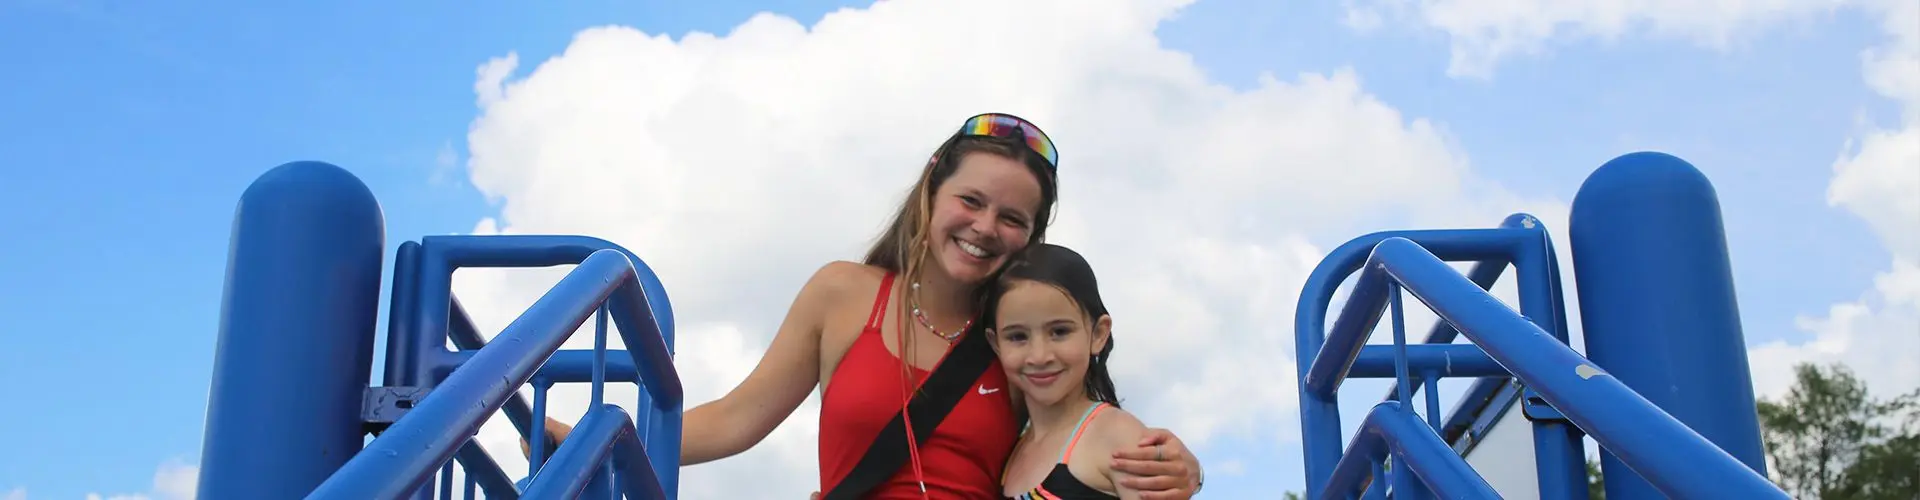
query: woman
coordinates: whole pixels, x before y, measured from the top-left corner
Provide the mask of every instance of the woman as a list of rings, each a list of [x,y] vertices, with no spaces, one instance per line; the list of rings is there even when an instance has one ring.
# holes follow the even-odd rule
[[[1112,320],[1099,296],[1096,277],[1087,262],[1076,252],[1056,245],[1041,244],[1007,271],[989,308],[987,337],[1011,384],[1024,394],[1020,404],[1030,418],[1003,475],[1003,493],[1010,499],[1103,500],[1140,499],[1140,493],[1120,482],[1127,476],[1103,458],[1140,440],[1146,428],[1136,417],[1121,409],[1113,382],[1105,367],[1111,352]]]
[[[986,302],[985,288],[1015,255],[1044,238],[1056,196],[1057,155],[1050,140],[1035,125],[1009,114],[985,114],[972,117],[934,153],[885,233],[873,245],[862,263],[835,261],[820,268],[801,289],[764,357],[746,379],[724,396],[684,413],[681,465],[698,464],[740,454],[765,438],[818,386],[822,388],[819,453],[822,486],[827,499],[999,498],[1000,473],[1017,437],[1016,390],[1009,387],[974,321]],[[1150,499],[1191,497],[1201,483],[1198,464],[1175,435],[1153,428],[1135,446],[1114,453],[1111,466],[1134,476],[1127,484]]]

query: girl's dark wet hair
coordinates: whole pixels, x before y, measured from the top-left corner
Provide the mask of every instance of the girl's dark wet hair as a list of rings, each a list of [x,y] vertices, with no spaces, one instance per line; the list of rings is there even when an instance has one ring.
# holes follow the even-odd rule
[[[1099,294],[1096,278],[1090,266],[1080,254],[1062,246],[1044,243],[1030,247],[1008,265],[997,285],[993,287],[983,323],[987,325],[997,325],[997,304],[1014,280],[1030,280],[1055,286],[1065,291],[1087,316],[1090,335],[1099,318],[1109,315]],[[1085,381],[1085,389],[1090,399],[1120,407],[1117,391],[1106,364],[1114,347],[1113,335],[1109,332],[1108,339],[1100,351],[1091,358]]]

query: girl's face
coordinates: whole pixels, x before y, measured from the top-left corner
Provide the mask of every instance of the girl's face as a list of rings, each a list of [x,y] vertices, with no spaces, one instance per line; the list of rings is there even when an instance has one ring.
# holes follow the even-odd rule
[[[1007,260],[1007,256],[1024,248],[1033,230],[1034,213],[1042,202],[1042,191],[1039,181],[1027,166],[1013,159],[990,153],[971,153],[962,158],[955,171],[934,194],[928,243],[939,268],[958,283],[982,283]]]
[[[1104,316],[1090,325],[1086,313],[1062,290],[1052,285],[1028,280],[1014,280],[999,301],[992,338],[994,347],[1010,381],[1022,390],[1029,401],[1044,405],[1054,404],[1076,397],[1086,399],[1085,379],[1093,355],[1103,347],[1111,326],[1111,319]]]

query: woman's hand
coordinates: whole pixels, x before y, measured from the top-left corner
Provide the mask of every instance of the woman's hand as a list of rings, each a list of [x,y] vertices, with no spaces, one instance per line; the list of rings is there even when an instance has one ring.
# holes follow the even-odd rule
[[[544,424],[545,433],[555,444],[555,448],[566,439],[571,430],[571,427],[554,419],[551,417],[547,417]],[[531,454],[529,441],[523,437],[520,442],[523,456],[530,457]],[[549,456],[556,450],[552,449],[547,449],[543,452]]]
[[[1131,475],[1121,479],[1122,485],[1139,491],[1143,500],[1182,500],[1190,498],[1197,492],[1200,482],[1200,469],[1198,461],[1177,437],[1166,429],[1150,428],[1136,446],[1115,451],[1110,465],[1113,469]]]

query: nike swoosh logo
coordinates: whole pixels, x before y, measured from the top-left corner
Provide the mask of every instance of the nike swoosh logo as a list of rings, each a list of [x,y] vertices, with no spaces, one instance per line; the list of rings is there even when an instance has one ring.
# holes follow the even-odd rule
[[[982,395],[986,395],[1000,391],[1001,389],[997,388],[993,389],[988,389],[983,386],[978,386],[978,393]]]

